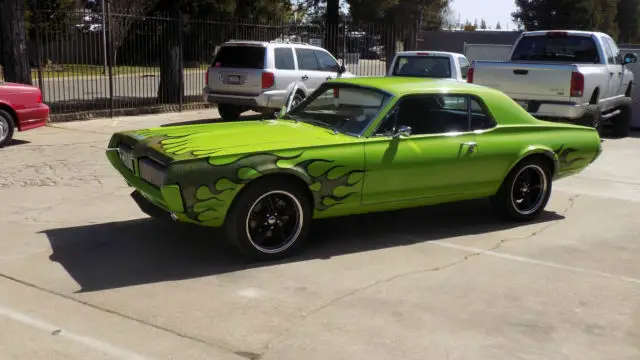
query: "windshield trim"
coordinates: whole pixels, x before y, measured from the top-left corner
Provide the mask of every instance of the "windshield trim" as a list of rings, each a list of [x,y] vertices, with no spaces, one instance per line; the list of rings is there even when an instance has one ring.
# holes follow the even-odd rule
[[[287,117],[306,124],[329,130],[352,137],[361,138],[363,135],[379,117],[388,104],[395,96],[394,94],[381,88],[365,85],[341,82],[339,81],[332,81],[330,82],[325,82],[318,87],[313,93],[301,101],[296,107],[286,114]],[[316,99],[324,92],[328,89],[337,88],[335,87],[346,88],[353,88],[369,90],[383,94],[385,96],[385,100],[380,104],[380,109],[376,114],[359,133],[352,133],[333,126],[329,126],[325,127],[313,122],[305,121],[300,118],[296,117],[295,109],[300,107]]]

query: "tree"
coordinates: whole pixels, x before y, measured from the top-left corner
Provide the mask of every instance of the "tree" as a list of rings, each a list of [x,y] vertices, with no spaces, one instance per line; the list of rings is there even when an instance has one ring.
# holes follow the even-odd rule
[[[97,0],[106,2],[105,8],[109,15],[107,27],[109,36],[113,51],[112,57],[110,60],[114,67],[117,63],[117,54],[118,50],[126,38],[133,23],[138,20],[150,10],[154,7],[155,0]],[[179,0],[175,0],[174,3],[179,3]]]
[[[484,19],[481,20],[480,28],[484,30],[488,29],[487,28],[487,25]]]
[[[619,0],[617,6],[617,11],[616,22],[618,23],[619,35],[619,43],[631,43],[637,41],[639,37],[640,29],[638,18],[640,14],[640,0]]]
[[[27,45],[27,35],[24,20],[24,0],[0,0],[0,7],[0,35],[1,59],[5,81],[32,85],[32,82]]]
[[[501,30],[502,28],[500,22],[497,22],[495,29],[497,30]]]
[[[512,15],[513,20],[527,30],[566,29],[597,31],[607,32],[615,37],[617,33],[617,26],[615,23],[615,16],[617,9],[617,0],[515,0],[517,9]]]
[[[474,21],[473,25],[474,29],[477,29],[479,27],[478,22],[477,18],[476,20],[475,18]]]

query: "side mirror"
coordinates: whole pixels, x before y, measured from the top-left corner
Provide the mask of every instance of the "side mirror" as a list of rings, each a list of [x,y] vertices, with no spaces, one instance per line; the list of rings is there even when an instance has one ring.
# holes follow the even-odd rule
[[[410,126],[401,126],[397,129],[396,129],[393,135],[394,140],[395,139],[403,137],[408,137],[411,135],[412,129]]]
[[[638,59],[637,55],[633,53],[626,53],[623,60],[623,65],[629,64],[632,63],[636,63]]]

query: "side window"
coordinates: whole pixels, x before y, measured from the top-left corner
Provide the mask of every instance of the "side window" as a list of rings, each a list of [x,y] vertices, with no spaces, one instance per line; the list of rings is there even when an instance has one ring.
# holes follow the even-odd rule
[[[606,38],[602,38],[603,41],[602,42],[603,48],[605,52],[607,59],[607,63],[610,64],[614,64],[615,62],[614,56],[609,43]]]
[[[295,70],[295,66],[292,49],[290,48],[275,48],[274,51],[275,65],[276,69],[289,70]]]
[[[319,50],[314,50],[314,52],[317,57],[318,62],[322,71],[338,71],[339,67],[339,65],[327,52]]]
[[[608,38],[607,41],[609,42],[612,53],[614,57],[615,64],[622,64],[622,57],[618,47],[617,46],[613,40],[614,39]]]
[[[374,134],[374,136],[392,136],[395,125],[397,110],[398,112],[398,107],[396,106],[389,112],[381,122],[378,128]]]
[[[412,130],[412,135],[443,134],[453,132],[464,132],[469,131],[469,115],[467,106],[468,98],[462,95],[427,95],[423,96],[411,96],[401,100],[398,111],[397,126],[410,126]]]
[[[468,72],[470,65],[468,61],[464,58],[463,57],[459,57],[458,60],[461,72],[462,77],[463,79],[467,79]]]
[[[299,68],[301,70],[313,70],[317,71],[321,69],[316,58],[314,54],[313,50],[308,49],[296,48],[295,50]]]
[[[496,125],[495,121],[477,100],[470,98],[471,114],[471,131],[480,130],[484,130],[492,128]]]

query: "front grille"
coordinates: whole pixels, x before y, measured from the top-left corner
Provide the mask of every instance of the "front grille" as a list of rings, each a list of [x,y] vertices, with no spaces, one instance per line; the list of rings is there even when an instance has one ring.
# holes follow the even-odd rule
[[[147,182],[158,187],[164,186],[166,175],[166,168],[162,165],[155,161],[148,158],[141,158],[138,163],[139,175],[140,177]]]

